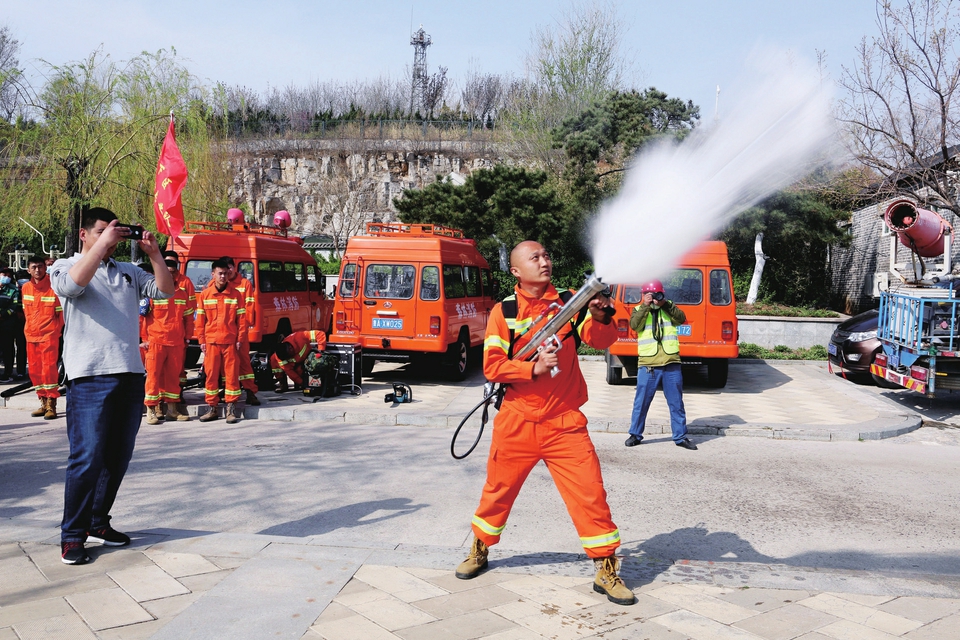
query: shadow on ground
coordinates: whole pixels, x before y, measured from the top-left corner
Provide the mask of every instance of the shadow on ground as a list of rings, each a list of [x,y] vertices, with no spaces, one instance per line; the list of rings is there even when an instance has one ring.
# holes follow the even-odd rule
[[[409,498],[393,498],[381,500],[362,502],[325,511],[297,520],[278,524],[258,532],[259,534],[301,537],[324,534],[334,530],[368,525],[413,513],[430,505],[424,504],[413,504]],[[368,517],[378,512],[388,512],[376,517]]]

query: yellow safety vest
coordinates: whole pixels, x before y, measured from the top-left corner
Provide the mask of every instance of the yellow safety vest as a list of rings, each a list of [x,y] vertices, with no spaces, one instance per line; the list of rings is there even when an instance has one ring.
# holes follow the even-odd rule
[[[647,357],[656,355],[658,350],[657,343],[653,331],[653,318],[655,310],[651,309],[646,318],[644,329],[638,336],[637,342],[638,348],[638,356]],[[679,345],[678,334],[668,314],[662,310],[659,314],[662,337],[660,343],[667,354],[679,354]],[[637,306],[635,310],[641,308]]]

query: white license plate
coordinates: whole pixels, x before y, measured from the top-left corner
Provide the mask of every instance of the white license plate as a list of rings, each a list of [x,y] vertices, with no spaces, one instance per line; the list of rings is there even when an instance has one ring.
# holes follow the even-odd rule
[[[677,331],[679,336],[692,336],[692,326],[688,324],[684,324],[677,327]]]
[[[381,318],[372,318],[372,329],[401,330],[403,329],[403,319]]]
[[[835,344],[833,343],[828,343],[827,348],[829,354],[832,355],[836,356],[837,354],[837,348]]]

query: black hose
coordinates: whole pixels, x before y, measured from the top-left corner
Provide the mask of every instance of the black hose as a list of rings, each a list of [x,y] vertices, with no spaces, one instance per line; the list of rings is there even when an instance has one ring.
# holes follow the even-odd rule
[[[488,417],[489,402],[496,395],[497,391],[493,390],[486,396],[472,409],[467,413],[454,432],[451,443],[450,451],[453,458],[459,460],[464,459],[472,453],[478,444],[482,436]],[[485,407],[481,417],[481,424],[476,438],[468,450],[462,455],[455,454],[455,444],[461,430],[468,420],[480,407]]]

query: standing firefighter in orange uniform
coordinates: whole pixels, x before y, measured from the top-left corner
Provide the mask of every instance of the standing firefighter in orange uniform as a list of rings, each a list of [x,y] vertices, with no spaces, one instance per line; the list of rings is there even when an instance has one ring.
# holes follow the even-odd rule
[[[255,382],[255,377],[250,359],[250,346],[248,333],[245,329],[240,335],[240,346],[238,350],[240,381],[242,389],[246,391],[245,403],[252,406],[259,406],[261,403],[256,395],[258,388]],[[229,256],[224,256],[220,259],[229,265],[228,281],[241,295],[246,316],[247,327],[255,327],[258,320],[256,313],[256,308],[253,285],[238,272],[233,258]]]
[[[64,324],[62,309],[59,300],[52,289],[44,256],[34,256],[29,259],[28,268],[31,278],[22,288],[22,301],[25,318],[25,333],[29,374],[41,403],[39,408],[30,413],[34,417],[43,417],[48,420],[57,418],[57,399],[59,395],[58,369],[59,343]]]
[[[194,286],[189,279],[178,272],[178,258],[176,252],[168,251],[163,253],[166,266],[174,280],[175,292],[172,298],[151,300],[146,314],[143,318],[146,350],[145,363],[146,374],[145,393],[145,404],[147,408],[146,424],[153,425],[165,418],[171,420],[188,421],[189,417],[179,404],[181,394],[180,375],[184,361],[186,344],[193,332],[196,297]]]
[[[222,374],[225,381],[226,422],[232,424],[238,421],[235,407],[240,395],[238,351],[240,347],[240,337],[247,329],[242,295],[228,283],[229,265],[221,259],[213,262],[211,283],[197,295],[197,311],[196,328],[197,338],[204,354],[205,390],[205,400],[211,409],[199,419],[204,423],[219,418],[219,381]]]
[[[468,558],[456,568],[456,578],[471,579],[488,567],[488,546],[498,543],[514,502],[527,475],[541,459],[545,462],[574,522],[586,554],[594,560],[597,571],[593,590],[606,594],[609,600],[620,605],[632,605],[636,598],[617,575],[619,564],[614,554],[620,545],[620,534],[610,515],[597,455],[587,430],[587,419],[579,409],[587,400],[587,387],[579,368],[574,332],[591,347],[605,349],[617,340],[617,328],[604,310],[611,303],[601,294],[589,302],[589,313],[576,328],[572,324],[558,333],[563,348],[548,347],[532,362],[511,360],[510,355],[524,346],[540,326],[533,326],[536,318],[550,319],[549,305],[564,303],[551,282],[552,262],[546,250],[537,242],[525,241],[511,252],[511,273],[519,280],[514,294],[492,310],[484,343],[484,374],[489,381],[510,384],[495,420],[485,486],[471,525],[475,536]],[[550,374],[554,366],[560,369],[555,377]]]
[[[318,350],[323,351],[326,343],[326,334],[322,331],[314,330],[295,332],[285,338],[277,348],[276,353],[269,358],[272,371],[279,383],[279,391],[284,392],[288,390],[287,376],[291,379],[295,385],[303,386],[303,364],[311,350],[311,343],[316,343]]]

